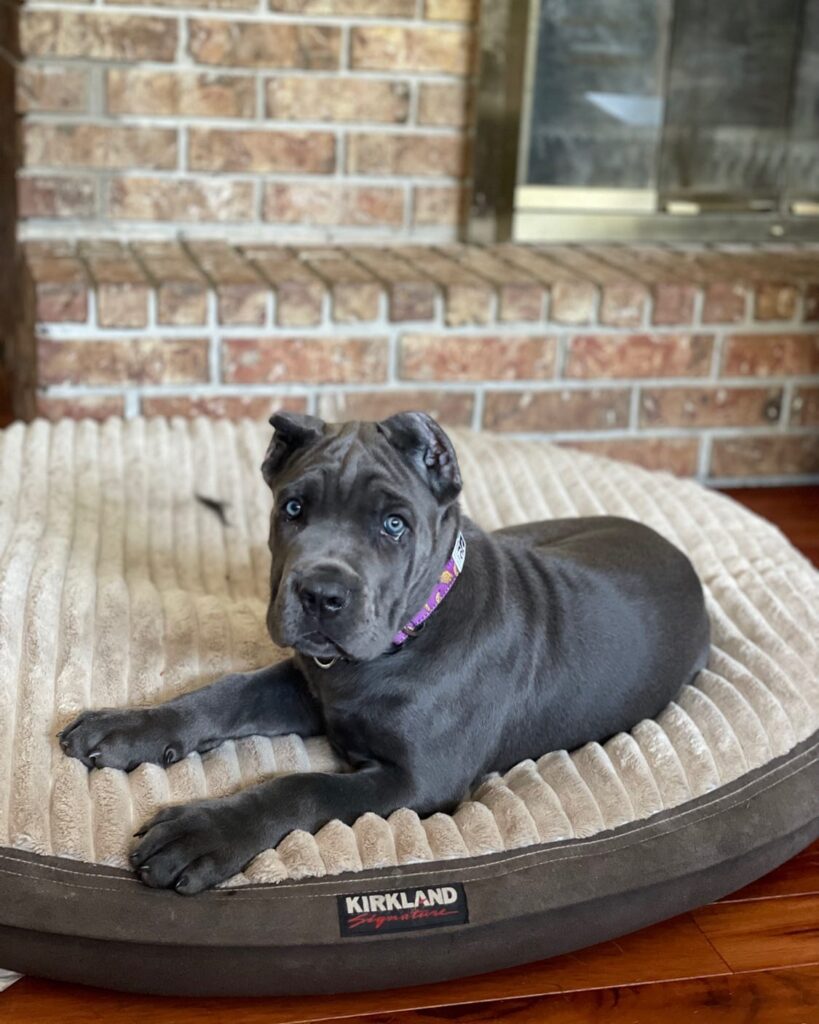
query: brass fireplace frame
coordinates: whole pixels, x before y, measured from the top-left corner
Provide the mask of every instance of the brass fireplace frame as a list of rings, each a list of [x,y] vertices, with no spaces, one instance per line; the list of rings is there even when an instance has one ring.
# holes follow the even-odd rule
[[[502,241],[539,242],[555,241],[758,242],[778,240],[819,241],[819,204],[811,195],[789,203],[785,209],[764,201],[749,204],[746,197],[721,196],[717,204],[710,200],[662,200],[657,189],[610,189],[533,185],[521,180],[528,144],[540,0],[481,0],[479,16],[479,58],[473,119],[472,172],[463,236],[466,241],[485,244]]]

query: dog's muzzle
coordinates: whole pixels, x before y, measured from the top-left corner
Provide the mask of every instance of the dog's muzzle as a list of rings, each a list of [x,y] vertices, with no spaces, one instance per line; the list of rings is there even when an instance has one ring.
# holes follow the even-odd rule
[[[329,565],[320,565],[294,576],[293,585],[305,616],[314,621],[320,625],[339,618],[341,614],[350,604],[357,590],[357,580],[352,574],[340,567]]]
[[[268,625],[274,640],[308,654],[326,656],[331,653],[343,653],[349,644],[356,647],[355,639],[360,629],[364,600],[364,590],[361,580],[353,570],[341,563],[327,560],[293,567],[281,585],[279,596],[271,605],[268,615]]]

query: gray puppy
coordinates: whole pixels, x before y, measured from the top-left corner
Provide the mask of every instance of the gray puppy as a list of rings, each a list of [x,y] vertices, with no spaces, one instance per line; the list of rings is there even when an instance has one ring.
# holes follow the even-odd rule
[[[295,649],[294,658],[258,671],[232,676],[152,709],[87,711],[61,733],[62,749],[88,766],[132,769],[143,761],[170,765],[194,751],[206,752],[228,738],[296,733],[304,737],[323,734],[353,770],[342,774],[297,773],[273,779],[228,797],[164,808],[141,830],[131,860],[141,880],[192,895],[227,878],[295,828],[314,831],[332,818],[351,823],[366,810],[385,815],[404,805],[424,814],[453,807],[482,775],[548,751],[600,740],[656,714],[706,664],[710,632],[700,583],[688,558],[656,532],[636,522],[608,516],[554,520],[486,533],[462,515],[457,501],[462,481],[452,443],[437,423],[423,413],[402,413],[379,423],[328,424],[309,416],[278,412],[261,472],[274,494],[269,541],[272,556],[268,629],[275,643]]]

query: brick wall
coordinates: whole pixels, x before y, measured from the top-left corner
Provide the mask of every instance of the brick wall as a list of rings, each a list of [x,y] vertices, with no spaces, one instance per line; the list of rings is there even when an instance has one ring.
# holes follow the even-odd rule
[[[5,0],[0,0],[0,390],[5,369],[11,361],[14,344],[13,338],[15,323],[12,313],[11,288],[17,279],[15,231],[16,225],[15,194],[14,184],[17,159],[15,140],[16,127],[14,98],[17,55],[17,5]]]
[[[16,404],[19,415],[206,412],[262,417],[277,403],[312,410],[328,418],[380,416],[408,406],[426,408],[445,422],[561,441],[710,480],[786,480],[819,477],[819,249],[782,246],[732,251],[724,249],[456,246],[468,159],[470,94],[475,46],[475,0],[27,0],[20,10],[16,105],[20,118],[19,210],[22,236],[30,240],[23,286],[17,297]],[[0,0],[0,40],[16,35],[17,3]],[[12,86],[12,47],[0,44],[0,93]],[[11,128],[0,123],[0,149],[14,158]],[[0,234],[14,222],[0,208]],[[0,204],[12,202],[13,191],[0,188]]]
[[[289,238],[423,238],[445,241],[454,238],[466,160],[467,89],[474,45],[472,0],[96,0],[26,0],[19,22],[23,63],[18,77],[17,106],[22,116],[22,170],[18,179],[20,214],[31,233],[66,226],[91,234],[173,234],[180,228],[204,234],[248,232],[252,237]]]
[[[774,248],[734,252],[699,249],[494,246],[278,248],[192,240],[181,242],[28,243],[31,309],[35,309],[38,365],[30,401],[42,415],[189,414],[266,417],[277,404],[315,412],[328,419],[382,417],[400,409],[425,408],[449,425],[482,427],[526,437],[539,436],[699,478],[731,482],[819,478],[819,248]]]

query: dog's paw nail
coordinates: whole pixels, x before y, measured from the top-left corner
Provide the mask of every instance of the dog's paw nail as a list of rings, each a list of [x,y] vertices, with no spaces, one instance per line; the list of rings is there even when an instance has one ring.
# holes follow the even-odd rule
[[[150,865],[145,865],[138,869],[137,873],[139,877],[143,880],[150,875],[151,870]]]
[[[140,838],[144,837],[147,832],[147,828],[143,828],[133,833],[133,838]]]
[[[97,750],[91,752],[87,754],[87,757],[92,760],[95,760],[102,755],[100,750]]]
[[[165,765],[169,765],[173,763],[178,760],[176,750],[170,746],[165,749],[163,756],[163,760]]]
[[[189,883],[189,877],[184,873],[177,881],[174,886],[177,891],[184,891],[188,887]]]

